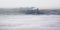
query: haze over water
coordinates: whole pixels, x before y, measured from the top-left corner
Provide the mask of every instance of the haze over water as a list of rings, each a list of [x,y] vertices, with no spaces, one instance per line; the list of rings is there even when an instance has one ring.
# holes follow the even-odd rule
[[[0,30],[60,30],[60,0],[0,0]],[[36,7],[36,9],[33,10],[32,8],[30,9],[30,7]],[[51,11],[47,11],[48,9],[51,10]],[[43,11],[41,9],[43,9]],[[51,9],[53,9],[52,11]],[[25,8],[27,8],[25,9]],[[20,8],[21,7],[21,8]],[[12,9],[11,9],[12,8]],[[46,10],[47,9],[47,10]],[[26,11],[25,11],[26,10]],[[36,13],[36,14],[35,13]],[[28,14],[28,15],[27,15]],[[42,15],[43,14],[43,15]]]
[[[0,18],[0,30],[60,30],[60,15],[1,15]]]

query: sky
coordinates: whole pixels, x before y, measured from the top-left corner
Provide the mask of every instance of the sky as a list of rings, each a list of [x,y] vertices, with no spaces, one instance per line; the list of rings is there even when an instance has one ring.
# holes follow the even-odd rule
[[[43,9],[54,8],[60,8],[60,0],[0,0],[0,8],[12,8],[25,7],[36,7],[41,9],[45,8]]]

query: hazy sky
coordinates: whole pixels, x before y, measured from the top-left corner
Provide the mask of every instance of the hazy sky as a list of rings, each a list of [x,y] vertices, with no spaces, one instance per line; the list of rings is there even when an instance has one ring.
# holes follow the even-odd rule
[[[32,7],[45,8],[60,8],[60,0],[0,0],[0,8],[10,8],[23,7]]]

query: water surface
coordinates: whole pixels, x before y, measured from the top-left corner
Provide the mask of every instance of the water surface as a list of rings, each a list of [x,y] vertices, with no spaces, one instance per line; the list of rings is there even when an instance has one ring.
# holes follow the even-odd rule
[[[60,30],[60,15],[0,15],[0,30]]]

